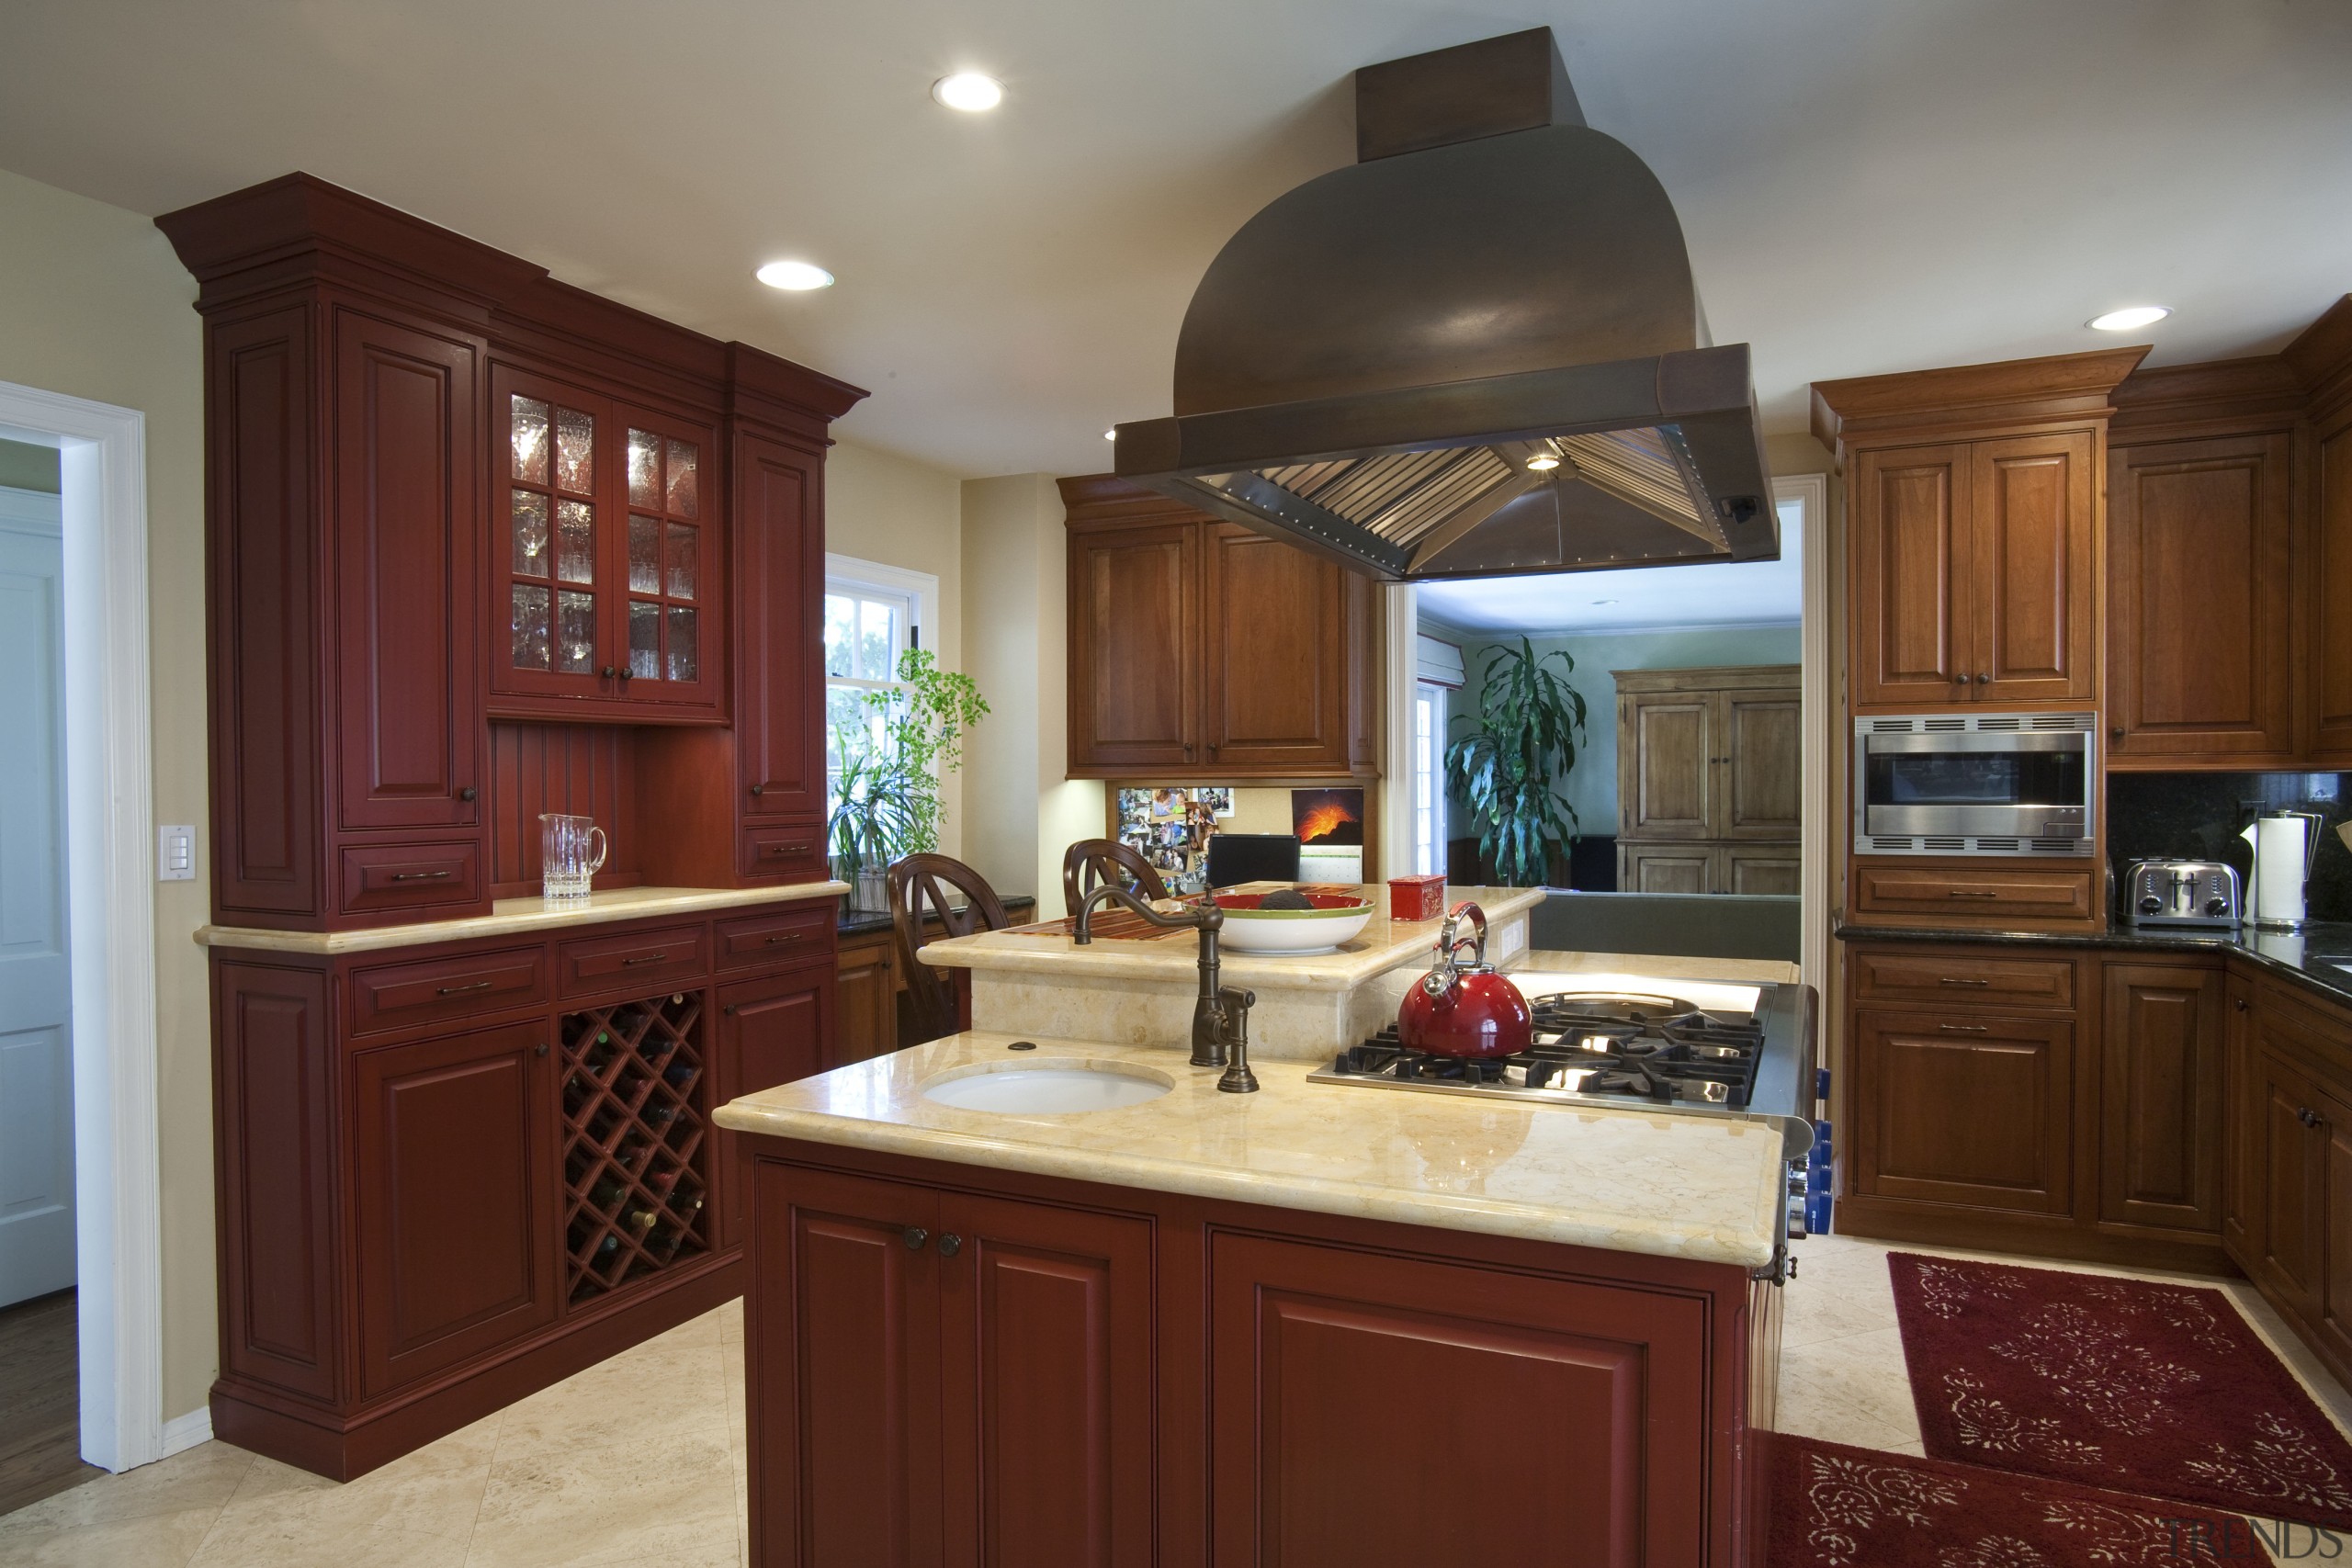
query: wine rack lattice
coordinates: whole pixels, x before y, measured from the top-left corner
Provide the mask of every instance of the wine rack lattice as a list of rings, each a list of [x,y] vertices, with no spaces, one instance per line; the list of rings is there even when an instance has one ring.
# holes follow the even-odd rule
[[[584,1010],[563,1018],[566,1212],[569,1300],[577,1304],[708,1250],[707,1054],[702,1039],[701,993],[683,992]]]

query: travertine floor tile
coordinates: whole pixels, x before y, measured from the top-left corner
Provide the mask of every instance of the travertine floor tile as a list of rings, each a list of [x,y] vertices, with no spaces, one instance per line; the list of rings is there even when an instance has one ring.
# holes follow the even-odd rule
[[[729,1450],[722,1434],[670,1442],[609,1445],[583,1451],[541,1450],[494,1461],[466,1562],[467,1568],[585,1568],[605,1564],[640,1564],[674,1558],[689,1563],[734,1562],[739,1551]]]
[[[14,1538],[153,1516],[204,1514],[207,1524],[228,1502],[257,1459],[254,1454],[221,1442],[208,1442],[160,1461],[117,1476],[101,1477],[0,1518],[0,1551],[4,1551]]]
[[[0,1539],[0,1568],[185,1568],[220,1512],[216,1506],[204,1506],[171,1512],[151,1513],[77,1524],[45,1532],[19,1531]],[[104,1484],[102,1479],[75,1490]]]

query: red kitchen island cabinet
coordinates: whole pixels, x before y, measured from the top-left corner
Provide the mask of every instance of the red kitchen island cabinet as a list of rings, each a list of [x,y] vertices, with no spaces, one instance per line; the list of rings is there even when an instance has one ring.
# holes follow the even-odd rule
[[[752,1561],[762,1568],[990,1563],[1097,1568],[1177,1564],[1263,1568],[1762,1568],[1765,1469],[1780,1333],[1778,1289],[1742,1266],[1233,1201],[797,1139],[755,1136],[747,1334]]]

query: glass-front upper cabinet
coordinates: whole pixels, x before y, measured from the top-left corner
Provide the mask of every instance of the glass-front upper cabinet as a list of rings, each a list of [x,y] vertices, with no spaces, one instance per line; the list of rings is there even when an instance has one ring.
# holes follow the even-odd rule
[[[633,408],[558,381],[500,366],[492,378],[493,452],[499,455],[491,514],[503,536],[492,548],[492,711],[512,714],[657,719],[718,718],[723,663],[714,478],[715,434],[697,424]]]

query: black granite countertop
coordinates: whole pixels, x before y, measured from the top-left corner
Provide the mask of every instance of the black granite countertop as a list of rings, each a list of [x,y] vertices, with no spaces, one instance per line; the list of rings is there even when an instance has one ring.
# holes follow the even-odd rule
[[[2118,926],[2104,933],[2054,933],[1953,930],[1857,924],[1838,919],[1832,928],[1839,940],[1912,941],[1981,945],[2218,953],[2241,957],[2269,973],[2301,982],[2335,1000],[2352,1004],[2352,922],[2313,921],[2294,931],[2260,931],[2249,925],[2236,930]]]
[[[888,931],[891,923],[889,914],[878,911],[852,911],[844,907],[840,912],[837,929],[838,936],[864,935]],[[1000,900],[1009,915],[1015,917],[1015,923],[1023,923],[1022,918],[1035,908],[1036,900],[1032,895],[1002,896]]]

